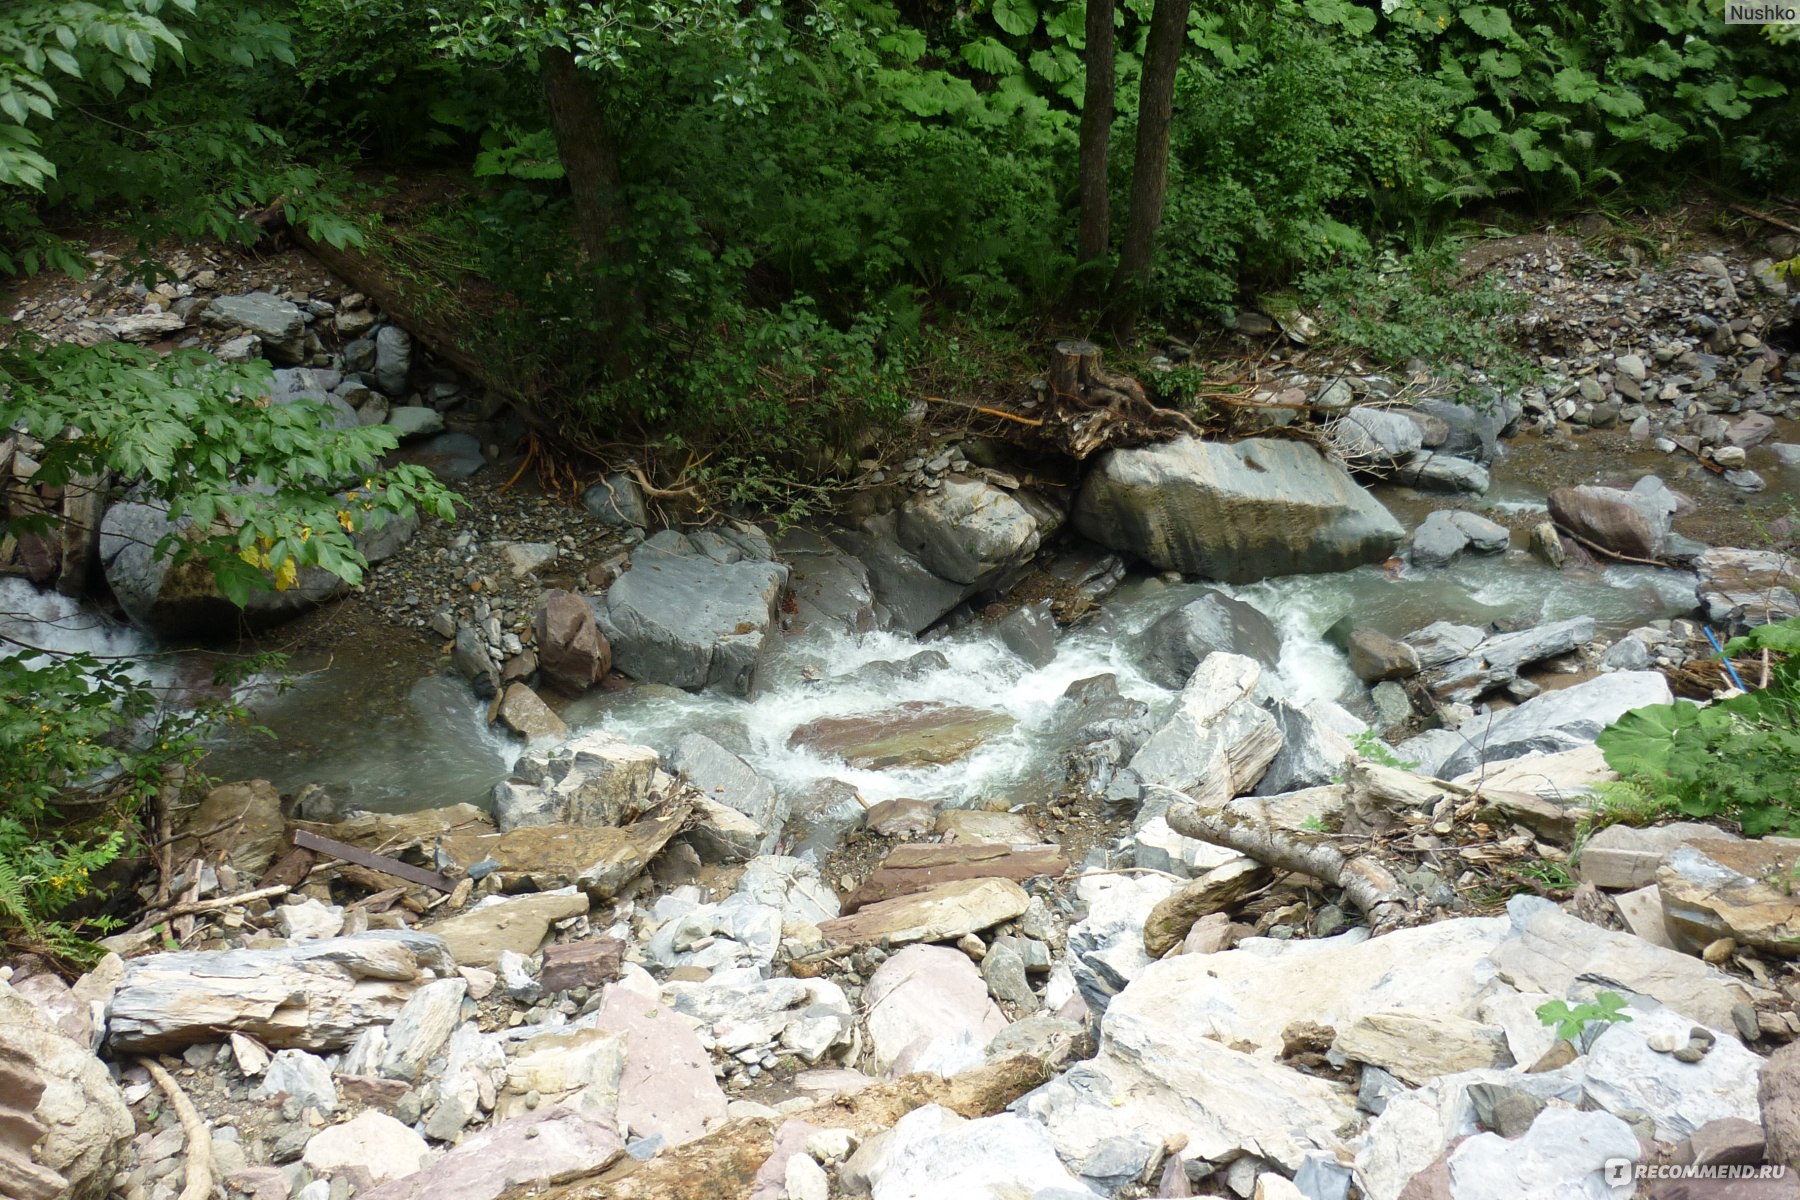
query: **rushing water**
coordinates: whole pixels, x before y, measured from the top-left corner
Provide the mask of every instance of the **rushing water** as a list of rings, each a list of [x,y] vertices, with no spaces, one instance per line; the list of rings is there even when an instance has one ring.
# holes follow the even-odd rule
[[[1111,673],[1123,693],[1162,711],[1174,696],[1140,671],[1132,646],[1147,625],[1217,585],[1134,577],[1107,599],[1097,617],[1062,633],[1052,661],[1037,667],[1015,655],[980,621],[922,640],[895,633],[850,634],[821,628],[772,637],[754,698],[651,687],[592,692],[569,705],[563,717],[576,729],[598,726],[666,752],[687,732],[705,733],[737,753],[783,790],[830,778],[849,782],[869,801],[905,796],[964,804],[993,804],[1042,795],[1057,761],[1048,726],[1058,697],[1077,679]],[[285,792],[320,783],[352,807],[395,811],[486,801],[493,784],[509,774],[522,747],[486,719],[486,706],[431,653],[399,637],[390,645],[360,643],[334,655],[298,662],[287,686],[256,680],[239,694],[274,737],[238,730],[219,739],[207,769],[222,778],[268,778]],[[1284,577],[1224,590],[1264,611],[1282,634],[1276,690],[1296,701],[1334,700],[1366,712],[1366,693],[1325,632],[1346,616],[1398,637],[1433,621],[1532,623],[1591,614],[1603,633],[1615,634],[1653,619],[1692,611],[1694,579],[1685,573],[1637,567],[1552,571],[1519,549],[1494,557],[1469,556],[1442,571],[1367,567],[1331,575]],[[814,719],[876,712],[919,700],[1003,711],[1015,724],[960,763],[900,770],[861,770],[789,742],[796,728]],[[137,656],[154,650],[139,634],[17,580],[0,580],[0,628],[60,649]],[[1498,515],[1542,506],[1541,493],[1498,481],[1485,506]],[[197,672],[204,659],[150,658],[146,677],[163,686]],[[925,649],[943,656],[902,674],[873,665],[907,660]]]
[[[1161,711],[1174,695],[1144,676],[1131,651],[1137,634],[1159,617],[1215,586],[1134,577],[1109,598],[1098,617],[1063,633],[1052,661],[1035,667],[1008,650],[980,621],[923,641],[900,634],[814,630],[772,639],[756,696],[747,698],[658,687],[589,692],[562,713],[573,728],[600,727],[666,752],[687,732],[704,733],[734,751],[783,790],[830,778],[849,782],[870,802],[903,796],[959,803],[1004,803],[1040,794],[1054,763],[1047,725],[1056,701],[1073,681],[1106,672],[1116,676],[1120,691]],[[208,770],[223,777],[264,777],[286,792],[308,783],[327,785],[354,807],[403,811],[462,802],[484,804],[493,783],[507,776],[522,747],[485,720],[486,705],[428,657],[349,654],[300,675],[284,693],[264,688],[248,695],[258,721],[278,737],[233,734],[213,751]],[[1329,575],[1285,577],[1225,590],[1264,611],[1282,632],[1278,690],[1295,700],[1332,699],[1360,708],[1364,694],[1343,654],[1323,637],[1345,615],[1397,636],[1441,618],[1479,625],[1499,619],[1529,623],[1587,614],[1609,633],[1693,608],[1693,580],[1684,573],[1631,567],[1555,572],[1517,550],[1503,557],[1465,559],[1452,569],[1389,574],[1377,566]],[[909,701],[932,701],[994,709],[1014,718],[1015,726],[959,763],[899,770],[859,770],[788,742],[796,727],[817,718],[875,712]],[[942,654],[944,662],[897,677],[870,665],[905,660],[925,649]]]

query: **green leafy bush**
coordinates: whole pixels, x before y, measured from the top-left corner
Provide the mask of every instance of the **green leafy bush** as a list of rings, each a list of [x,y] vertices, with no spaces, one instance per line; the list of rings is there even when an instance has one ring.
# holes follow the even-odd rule
[[[1702,706],[1685,700],[1628,711],[1596,740],[1608,763],[1643,801],[1639,809],[1696,818],[1718,817],[1738,822],[1749,836],[1800,833],[1800,619],[1759,627],[1725,645],[1728,657],[1768,650],[1774,658],[1768,686]]]
[[[1240,7],[1210,12],[1196,33],[1200,53],[1189,55],[1178,77],[1167,211],[1154,278],[1167,311],[1220,308],[1235,298],[1240,284],[1284,280],[1293,269],[1369,258],[1369,232],[1392,222],[1415,226],[1429,217],[1446,194],[1450,155],[1441,138],[1454,115],[1445,86],[1422,72],[1413,52],[1345,32],[1340,25],[1310,19],[1296,3],[1282,3],[1267,11]]]

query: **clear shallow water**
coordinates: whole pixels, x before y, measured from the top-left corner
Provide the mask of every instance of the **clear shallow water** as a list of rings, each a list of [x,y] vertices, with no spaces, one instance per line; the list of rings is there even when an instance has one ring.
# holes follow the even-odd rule
[[[486,725],[486,706],[463,681],[435,671],[421,676],[414,660],[404,674],[385,670],[379,660],[343,663],[300,677],[283,693],[264,681],[240,694],[253,713],[251,720],[276,736],[231,730],[210,748],[205,770],[223,779],[265,778],[286,794],[312,783],[330,788],[345,806],[378,811],[407,811],[466,803],[487,807],[493,785],[508,776],[522,746],[501,728]]]

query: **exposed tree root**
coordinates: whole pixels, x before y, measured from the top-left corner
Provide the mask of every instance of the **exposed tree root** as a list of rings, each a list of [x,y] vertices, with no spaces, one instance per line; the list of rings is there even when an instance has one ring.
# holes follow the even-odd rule
[[[208,1200],[214,1189],[214,1176],[210,1133],[206,1124],[184,1092],[169,1073],[151,1058],[139,1060],[163,1092],[177,1115],[186,1143],[185,1185],[176,1200]]]

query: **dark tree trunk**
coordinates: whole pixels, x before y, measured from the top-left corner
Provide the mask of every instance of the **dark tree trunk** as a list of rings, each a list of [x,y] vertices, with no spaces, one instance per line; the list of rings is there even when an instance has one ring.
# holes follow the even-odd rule
[[[1136,150],[1126,230],[1121,249],[1117,283],[1123,286],[1141,284],[1148,274],[1162,216],[1167,185],[1170,132],[1175,75],[1185,44],[1191,0],[1155,0],[1142,71]]]
[[[621,254],[616,232],[625,214],[620,193],[621,177],[617,149],[601,105],[595,77],[577,64],[572,53],[564,48],[547,48],[540,54],[540,78],[553,133],[573,201],[579,243],[591,266],[598,270],[617,265]],[[599,316],[606,329],[617,329],[626,315],[622,280],[602,279],[599,289]]]
[[[1110,244],[1110,193],[1108,169],[1111,129],[1115,113],[1116,56],[1115,51],[1115,0],[1088,0],[1086,15],[1085,88],[1080,130],[1079,163],[1079,263],[1086,264],[1105,258]]]

